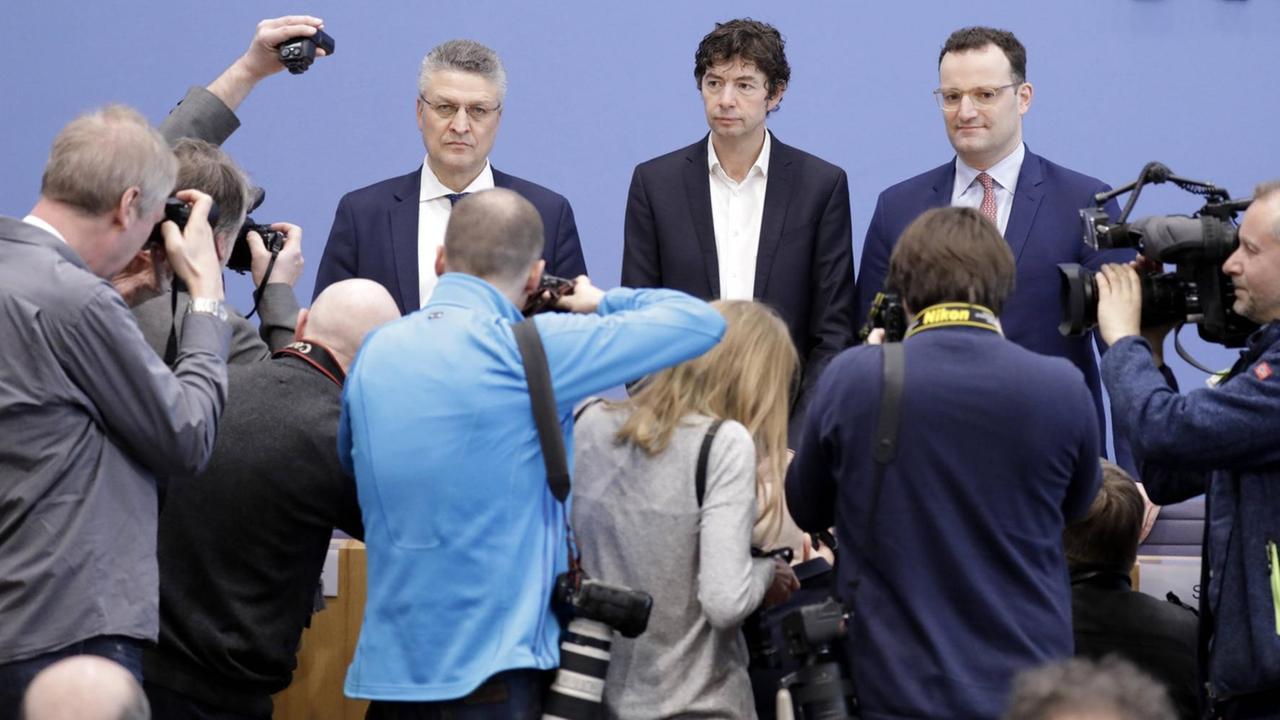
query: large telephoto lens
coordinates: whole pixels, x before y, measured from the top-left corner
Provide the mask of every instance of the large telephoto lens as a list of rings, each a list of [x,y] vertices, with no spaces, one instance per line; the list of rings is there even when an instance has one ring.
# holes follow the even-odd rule
[[[1057,266],[1060,277],[1060,293],[1061,321],[1058,328],[1063,336],[1080,336],[1091,330],[1097,324],[1097,287],[1094,273],[1081,265],[1064,263]]]
[[[560,665],[547,697],[543,712],[543,720],[590,720],[603,717],[602,700],[609,663],[612,631],[610,627],[598,621],[576,617],[569,624],[561,639]]]

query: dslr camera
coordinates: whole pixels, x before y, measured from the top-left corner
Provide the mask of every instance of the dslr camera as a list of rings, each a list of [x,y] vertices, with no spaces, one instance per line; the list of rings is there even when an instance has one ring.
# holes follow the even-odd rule
[[[648,593],[588,578],[582,572],[567,572],[557,577],[552,600],[558,614],[571,616],[568,626],[562,635],[560,665],[544,706],[543,720],[582,720],[603,717],[602,700],[609,662],[612,633],[617,632],[627,638],[636,638],[646,630],[652,606],[652,598]]]
[[[556,303],[561,296],[573,294],[575,281],[543,273],[538,289],[530,295],[521,313],[526,317],[530,317],[536,314],[553,310]]]
[[[1197,325],[1201,339],[1228,347],[1240,347],[1258,325],[1232,311],[1235,293],[1231,279],[1222,270],[1223,263],[1239,244],[1235,219],[1252,200],[1231,201],[1227,191],[1212,184],[1178,177],[1158,162],[1146,165],[1136,181],[1113,191],[1095,195],[1095,206],[1079,210],[1084,226],[1084,243],[1094,249],[1136,248],[1147,259],[1176,266],[1174,272],[1141,276],[1142,327],[1150,327],[1191,322]],[[1065,336],[1081,335],[1096,326],[1098,297],[1096,273],[1076,264],[1059,264],[1062,319],[1058,330]],[[1151,216],[1130,223],[1126,221],[1144,185],[1171,182],[1186,191],[1206,197],[1206,203],[1192,215]],[[1113,221],[1103,207],[1116,195],[1133,191],[1120,216]]]
[[[164,208],[164,219],[155,225],[148,239],[144,244],[143,249],[148,251],[158,247],[164,247],[164,238],[160,226],[166,221],[171,221],[175,223],[180,231],[184,230],[191,213],[191,206],[181,199],[171,196],[166,200]],[[210,206],[207,218],[208,223],[211,227],[216,226],[219,218],[219,210],[215,201]]]
[[[781,678],[777,706],[779,720],[790,717],[799,720],[833,720],[856,717],[857,704],[852,681],[845,677],[832,646],[846,634],[847,615],[839,602],[832,597],[822,602],[799,607],[783,618],[782,627],[789,653],[803,662],[801,668]]]
[[[269,225],[259,224],[250,216],[246,217],[234,241],[226,267],[241,274],[251,271],[252,257],[247,238],[250,231],[257,232],[263,240],[266,248],[274,256],[284,248],[285,233],[272,229]],[[253,189],[255,195],[247,212],[252,213],[258,209],[265,199],[265,189],[257,187]]]
[[[865,343],[873,329],[882,328],[885,332],[884,342],[900,342],[904,338],[908,325],[908,321],[904,307],[898,294],[890,292],[878,292],[875,297],[869,309],[867,319],[858,334],[858,343]]]

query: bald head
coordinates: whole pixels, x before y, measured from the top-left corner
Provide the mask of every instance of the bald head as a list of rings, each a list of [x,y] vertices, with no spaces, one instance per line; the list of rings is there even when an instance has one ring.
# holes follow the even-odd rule
[[[131,674],[119,664],[102,657],[83,655],[63,659],[41,671],[27,689],[23,705],[23,717],[27,720],[147,720],[150,716],[150,710],[143,691]]]
[[[501,187],[471,194],[459,201],[451,212],[444,238],[446,271],[466,273],[483,279],[505,291],[521,288],[533,265],[542,256],[544,233],[541,217],[530,201],[513,191]]]
[[[300,314],[297,334],[299,339],[305,338],[322,344],[330,350],[346,370],[367,334],[378,326],[400,317],[400,312],[394,300],[381,284],[367,279],[349,279],[329,285],[315,300],[310,309]]]

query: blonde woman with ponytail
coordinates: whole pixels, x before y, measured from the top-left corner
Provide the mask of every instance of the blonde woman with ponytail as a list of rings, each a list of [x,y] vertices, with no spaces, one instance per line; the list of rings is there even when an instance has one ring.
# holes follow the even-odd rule
[[[741,623],[761,602],[782,603],[799,585],[788,565],[771,559],[752,558],[753,525],[763,540],[778,539],[792,523],[785,509],[781,484],[787,456],[786,435],[790,389],[798,359],[785,325],[771,308],[748,301],[718,301],[713,304],[728,322],[723,340],[704,355],[655,374],[628,400],[589,405],[576,422],[573,525],[585,568],[592,577],[652,593],[654,604],[647,631],[633,641],[615,636],[604,699],[610,718],[684,716],[755,718]],[[709,436],[705,489],[700,506],[694,485],[700,454]]]

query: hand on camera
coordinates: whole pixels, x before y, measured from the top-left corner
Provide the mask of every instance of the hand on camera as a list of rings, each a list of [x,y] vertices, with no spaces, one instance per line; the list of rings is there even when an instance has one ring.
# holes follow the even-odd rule
[[[885,339],[886,331],[884,328],[874,328],[868,334],[864,344],[871,345],[882,345]]]
[[[1141,283],[1137,271],[1131,265],[1107,264],[1097,274],[1098,298],[1097,315],[1099,331],[1106,345],[1113,345],[1122,338],[1141,334]]]
[[[270,283],[285,283],[293,287],[302,274],[305,264],[301,249],[302,239],[302,230],[299,226],[283,222],[270,224],[271,229],[285,233],[284,244],[278,254],[269,279]],[[252,258],[251,265],[251,272],[255,287],[261,287],[268,266],[272,257],[261,236],[255,231],[249,231],[246,236]]]
[[[800,583],[790,565],[783,560],[775,557],[773,560],[774,564],[774,573],[772,582],[764,597],[764,606],[774,606],[786,602],[796,590],[800,588]]]
[[[297,37],[309,37],[315,34],[316,30],[323,27],[323,21],[319,18],[302,15],[296,15],[264,20],[259,23],[251,44],[244,54],[237,62],[246,73],[255,80],[260,80],[284,69],[276,50],[277,46],[284,42]],[[324,50],[317,48],[316,57],[325,56]]]
[[[578,275],[574,280],[574,288],[571,294],[562,295],[554,306],[559,309],[576,313],[587,314],[596,312],[600,301],[605,293],[593,285],[587,275]]]
[[[183,280],[193,298],[224,299],[221,273],[223,268],[217,254],[212,231],[207,219],[212,200],[210,196],[197,190],[188,189],[175,192],[175,196],[191,205],[190,216],[183,230],[179,230],[176,224],[167,220],[160,226],[164,239],[164,250],[176,276]]]

